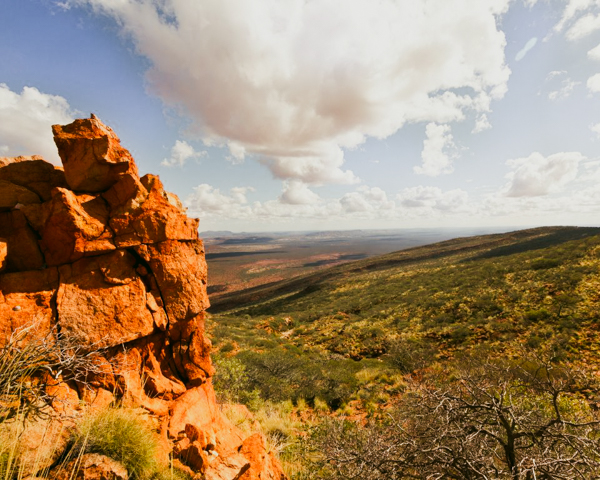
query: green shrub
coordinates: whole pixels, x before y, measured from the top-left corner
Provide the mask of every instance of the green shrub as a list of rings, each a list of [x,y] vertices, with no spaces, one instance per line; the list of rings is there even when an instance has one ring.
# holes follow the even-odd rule
[[[251,387],[245,364],[236,357],[224,357],[216,355],[212,358],[215,366],[216,372],[213,378],[214,389],[219,403],[241,403],[245,404],[252,409],[255,404],[260,401],[259,392],[256,388]]]
[[[541,258],[531,262],[531,269],[536,270],[548,269],[557,267],[560,263],[558,260],[549,258]]]
[[[524,317],[525,321],[531,323],[537,323],[546,320],[552,316],[547,310],[542,308],[538,310],[530,310],[525,312]]]
[[[230,342],[228,342],[219,348],[219,351],[222,353],[227,353],[233,351],[235,348],[234,344]]]
[[[104,455],[122,463],[132,479],[147,479],[152,477],[157,471],[156,459],[158,446],[155,433],[149,428],[135,411],[128,409],[121,408],[117,409],[109,409],[85,416],[71,435],[71,452],[95,453]]]

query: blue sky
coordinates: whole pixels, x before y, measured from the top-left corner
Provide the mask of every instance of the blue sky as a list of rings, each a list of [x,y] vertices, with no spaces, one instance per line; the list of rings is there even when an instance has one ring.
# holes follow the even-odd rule
[[[58,164],[49,126],[94,113],[114,129],[135,158],[142,173],[158,173],[168,189],[178,195],[201,222],[201,230],[265,231],[323,229],[564,225],[600,225],[600,0],[274,0],[0,0],[0,155],[39,154]]]

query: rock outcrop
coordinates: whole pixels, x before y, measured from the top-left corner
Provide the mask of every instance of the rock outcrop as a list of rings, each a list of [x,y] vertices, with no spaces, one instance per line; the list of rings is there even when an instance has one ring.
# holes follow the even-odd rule
[[[209,304],[206,292],[207,274],[203,244],[197,234],[198,220],[189,218],[177,197],[165,191],[157,176],[139,176],[135,162],[113,131],[94,116],[64,126],[54,125],[53,131],[64,169],[52,166],[39,157],[0,158],[0,346],[5,345],[14,330],[34,323],[37,336],[49,335],[57,329],[64,335],[74,338],[86,349],[100,351],[97,371],[89,378],[86,386],[64,385],[64,403],[70,401],[75,411],[82,401],[100,408],[118,400],[126,405],[142,407],[158,418],[164,445],[187,467],[211,480],[280,480],[286,478],[274,456],[266,451],[263,437],[257,434],[247,438],[223,417],[217,405],[211,381],[210,343],[204,334],[204,313]]]

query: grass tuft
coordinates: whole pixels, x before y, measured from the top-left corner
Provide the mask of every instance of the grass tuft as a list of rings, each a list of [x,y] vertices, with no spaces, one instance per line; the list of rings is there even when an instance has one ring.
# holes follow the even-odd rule
[[[158,471],[156,461],[158,445],[155,433],[146,425],[138,413],[130,409],[121,408],[117,409],[107,409],[84,417],[71,436],[72,451],[82,451],[86,453],[95,453],[104,455],[122,463],[133,480],[142,480],[154,477]]]

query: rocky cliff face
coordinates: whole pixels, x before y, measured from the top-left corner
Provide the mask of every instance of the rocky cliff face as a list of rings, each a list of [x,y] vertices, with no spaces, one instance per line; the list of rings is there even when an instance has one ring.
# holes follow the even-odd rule
[[[0,158],[0,347],[15,329],[34,324],[36,335],[44,336],[56,331],[78,339],[84,347],[104,352],[98,362],[100,370],[89,378],[89,389],[76,384],[66,385],[61,396],[75,408],[82,401],[102,408],[117,399],[131,406],[141,406],[159,419],[164,444],[187,466],[209,479],[286,479],[274,457],[265,451],[263,438],[256,434],[246,439],[220,414],[211,383],[210,343],[204,335],[204,311],[209,305],[206,292],[207,274],[203,245],[197,234],[198,220],[187,217],[178,197],[165,191],[157,175],[139,176],[133,159],[113,131],[94,116],[64,126],[56,125],[52,128],[64,169],[53,166],[39,157]]]

